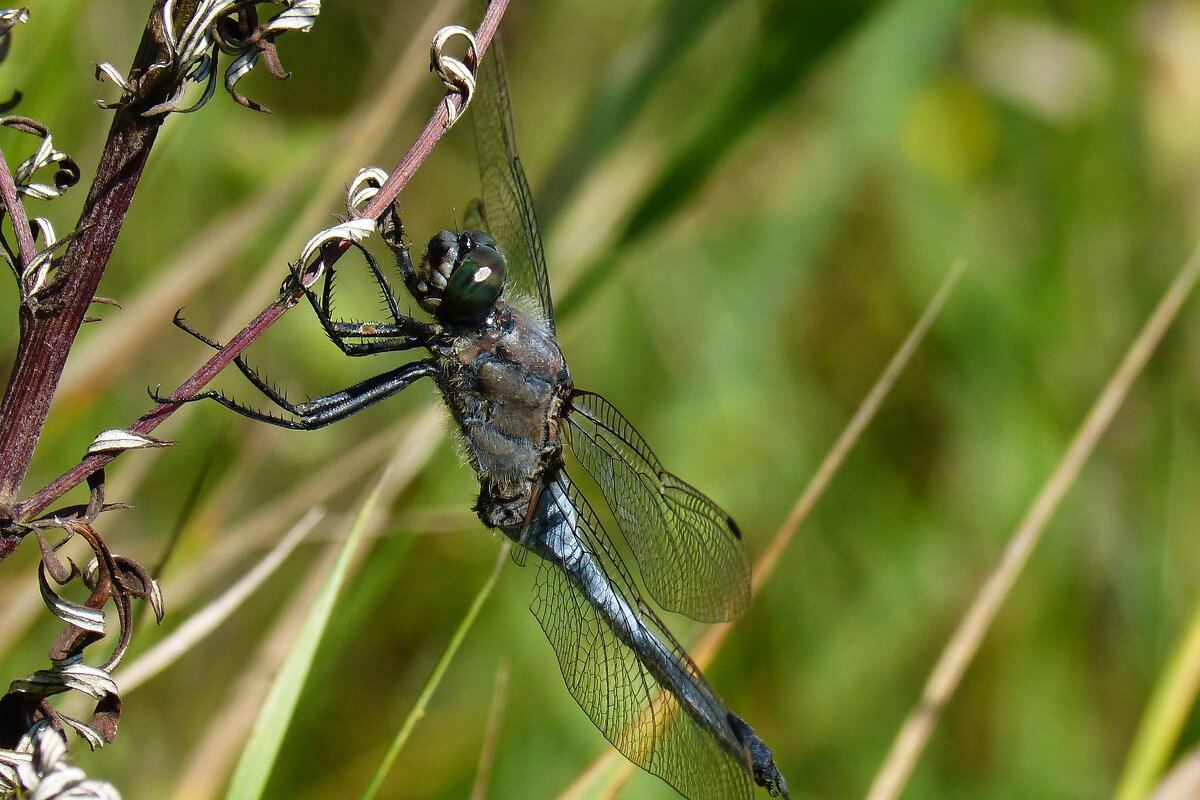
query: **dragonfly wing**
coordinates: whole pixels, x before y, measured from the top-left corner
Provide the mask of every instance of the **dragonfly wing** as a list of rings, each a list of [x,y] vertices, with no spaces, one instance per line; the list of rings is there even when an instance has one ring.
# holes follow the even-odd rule
[[[532,194],[517,152],[510,100],[501,44],[498,36],[490,46],[479,68],[476,92],[471,105],[479,163],[482,193],[480,215],[483,220],[482,229],[497,239],[508,265],[507,286],[531,297],[537,304],[538,311],[553,332],[554,318],[544,251],[532,199]]]
[[[729,620],[739,615],[750,601],[750,563],[738,529],[730,516],[705,495],[665,469],[638,432],[608,401],[596,394],[576,390],[569,401],[566,436],[570,449],[597,483],[640,568],[647,591],[665,608],[708,622]]]
[[[599,730],[625,756],[645,770],[662,778],[690,800],[750,800],[750,746],[730,720],[732,715],[691,660],[640,597],[593,512],[561,469],[543,488],[536,513],[525,535],[526,546],[540,557],[532,610],[554,648],[568,690]]]

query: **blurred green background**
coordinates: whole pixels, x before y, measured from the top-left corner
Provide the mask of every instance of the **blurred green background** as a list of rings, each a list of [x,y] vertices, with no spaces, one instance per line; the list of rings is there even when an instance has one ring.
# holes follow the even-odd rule
[[[862,797],[944,643],[1124,350],[1195,243],[1200,192],[1200,3],[905,0],[824,3],[688,0],[514,1],[503,26],[521,152],[539,204],[565,348],[577,385],[604,393],[637,425],[669,468],[709,493],[738,519],[753,555],[765,549],[822,457],[956,260],[967,270],[924,345],[710,668],[709,680],[772,747],[796,798]],[[402,446],[410,469],[339,604],[267,792],[270,797],[357,797],[494,561],[500,542],[470,512],[477,485],[447,436],[403,439],[439,430],[432,384],[421,386],[320,433],[284,432],[236,419],[213,404],[186,408],[159,431],[175,448],[125,456],[109,470],[109,497],[138,507],[105,517],[101,529],[114,549],[155,566],[179,533],[161,577],[169,618],[137,630],[132,660],[248,571],[310,505],[330,509],[318,532],[229,622],[158,677],[126,694],[118,741],[78,761],[134,799],[219,797],[316,572],[379,468]],[[149,408],[145,386],[176,387],[207,354],[170,322],[177,306],[197,328],[225,340],[269,301],[306,238],[329,223],[356,168],[394,165],[427,119],[441,91],[425,64],[432,32],[470,16],[454,3],[328,2],[314,32],[279,39],[287,83],[256,71],[238,88],[276,113],[253,114],[220,92],[205,109],[168,119],[100,292],[122,302],[83,330],[26,484],[29,493],[76,462],[97,430],[125,425]],[[1148,699],[1196,611],[1200,569],[1200,326],[1189,304],[1054,519],[916,769],[905,798],[1092,797],[1112,795]],[[510,564],[384,788],[390,798],[466,798],[475,780],[499,669],[509,670],[487,798],[554,798],[608,747],[564,690],[551,650],[527,607],[531,572]],[[35,0],[3,70],[2,94],[25,92],[19,112],[46,122],[89,179],[111,117],[92,102],[116,92],[91,80],[93,62],[130,63],[149,4]],[[250,359],[295,398],[326,393],[398,364],[405,356],[347,360],[299,307],[252,349]],[[442,143],[401,197],[413,245],[460,221],[477,188],[471,126],[463,124]],[[3,564],[0,664],[6,681],[40,668],[58,627],[37,598],[33,546]],[[347,316],[377,316],[381,303],[366,284],[345,283],[338,306]],[[658,779],[637,774],[623,797],[674,797]],[[68,231],[85,191],[41,209]],[[6,283],[2,300],[7,355],[15,351],[15,291]],[[31,151],[8,133],[0,141],[11,165]],[[256,395],[233,374],[218,385],[248,402]],[[1200,730],[1193,718],[1177,746],[1189,750]],[[701,626],[669,620],[686,644]]]

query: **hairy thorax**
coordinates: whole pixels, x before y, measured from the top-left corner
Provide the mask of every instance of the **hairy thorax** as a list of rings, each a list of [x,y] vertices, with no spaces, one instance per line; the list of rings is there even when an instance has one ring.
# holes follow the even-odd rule
[[[446,344],[432,349],[438,366],[437,382],[464,437],[470,462],[482,486],[476,510],[481,520],[490,527],[522,527],[541,475],[548,469],[562,464],[558,423],[563,403],[572,388],[569,372],[556,341],[545,325],[500,301],[477,327],[459,333]]]

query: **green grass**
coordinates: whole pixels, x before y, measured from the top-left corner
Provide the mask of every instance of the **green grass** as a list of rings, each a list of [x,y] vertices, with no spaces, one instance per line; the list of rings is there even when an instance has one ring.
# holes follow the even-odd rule
[[[709,493],[738,519],[753,555],[765,550],[825,454],[957,259],[967,268],[926,339],[708,670],[713,685],[773,748],[796,798],[864,797],[942,649],[1124,353],[1196,243],[1200,88],[1187,56],[1200,48],[1200,15],[1183,1],[1079,4],[916,2],[513,2],[504,31],[520,146],[544,223],[553,288],[564,312],[558,332],[578,386],[604,393],[637,425],[669,469]],[[315,535],[233,618],[162,674],[126,696],[118,741],[77,761],[133,798],[222,796],[292,640],[281,633],[311,572],[385,461],[404,454],[378,528],[333,603],[262,797],[345,797],[361,795],[488,574],[501,544],[470,512],[478,488],[440,426],[432,386],[421,386],[320,433],[269,431],[204,404],[187,408],[159,431],[175,448],[127,454],[109,469],[108,498],[138,507],[100,520],[114,551],[156,564],[209,454],[213,464],[160,579],[169,614],[161,629],[137,629],[131,661],[235,582],[313,505],[331,511]],[[934,799],[1139,797],[1196,741],[1194,627],[1200,593],[1200,352],[1195,300],[1187,303],[1058,508],[941,719],[902,796]],[[462,19],[447,3],[328,3],[313,33],[279,39],[287,83],[255,73],[239,88],[276,112],[257,116],[219,94],[204,110],[168,121],[100,292],[123,303],[84,329],[25,486],[30,492],[76,462],[97,430],[124,425],[149,408],[145,385],[176,386],[207,353],[170,323],[177,306],[198,329],[225,339],[270,300],[302,244],[340,210],[342,189],[359,165],[393,166],[431,112],[440,88],[423,63],[433,29]],[[417,799],[468,797],[484,749],[498,664],[511,666],[487,797],[556,797],[608,748],[564,690],[552,652],[528,610],[531,571],[508,564],[377,795]],[[91,82],[91,61],[127,64],[144,18],[140,7],[34,4],[2,73],[27,95],[19,111],[42,120],[88,171],[110,118],[91,103],[113,89]],[[323,394],[399,364],[401,358],[345,359],[299,307],[251,349],[250,360],[295,397]],[[469,124],[443,142],[401,197],[413,246],[460,219],[477,189]],[[9,681],[42,667],[57,630],[39,604],[30,553],[3,562],[0,662]],[[379,311],[369,285],[346,281],[338,300],[346,315]],[[624,797],[672,798],[660,781],[638,773]],[[39,207],[65,233],[83,198]],[[232,374],[219,385],[247,401],[254,393]],[[684,642],[695,642],[702,626],[671,619]],[[7,353],[16,346],[15,313],[7,312]],[[0,144],[12,164],[21,145],[3,134]]]

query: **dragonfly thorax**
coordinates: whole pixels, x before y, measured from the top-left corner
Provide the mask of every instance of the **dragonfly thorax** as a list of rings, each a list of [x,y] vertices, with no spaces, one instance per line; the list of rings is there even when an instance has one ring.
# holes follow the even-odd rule
[[[459,324],[473,321],[485,315],[500,297],[505,284],[506,262],[490,234],[477,231],[452,232],[443,230],[431,239],[411,287],[414,295],[422,307],[442,322]]]

